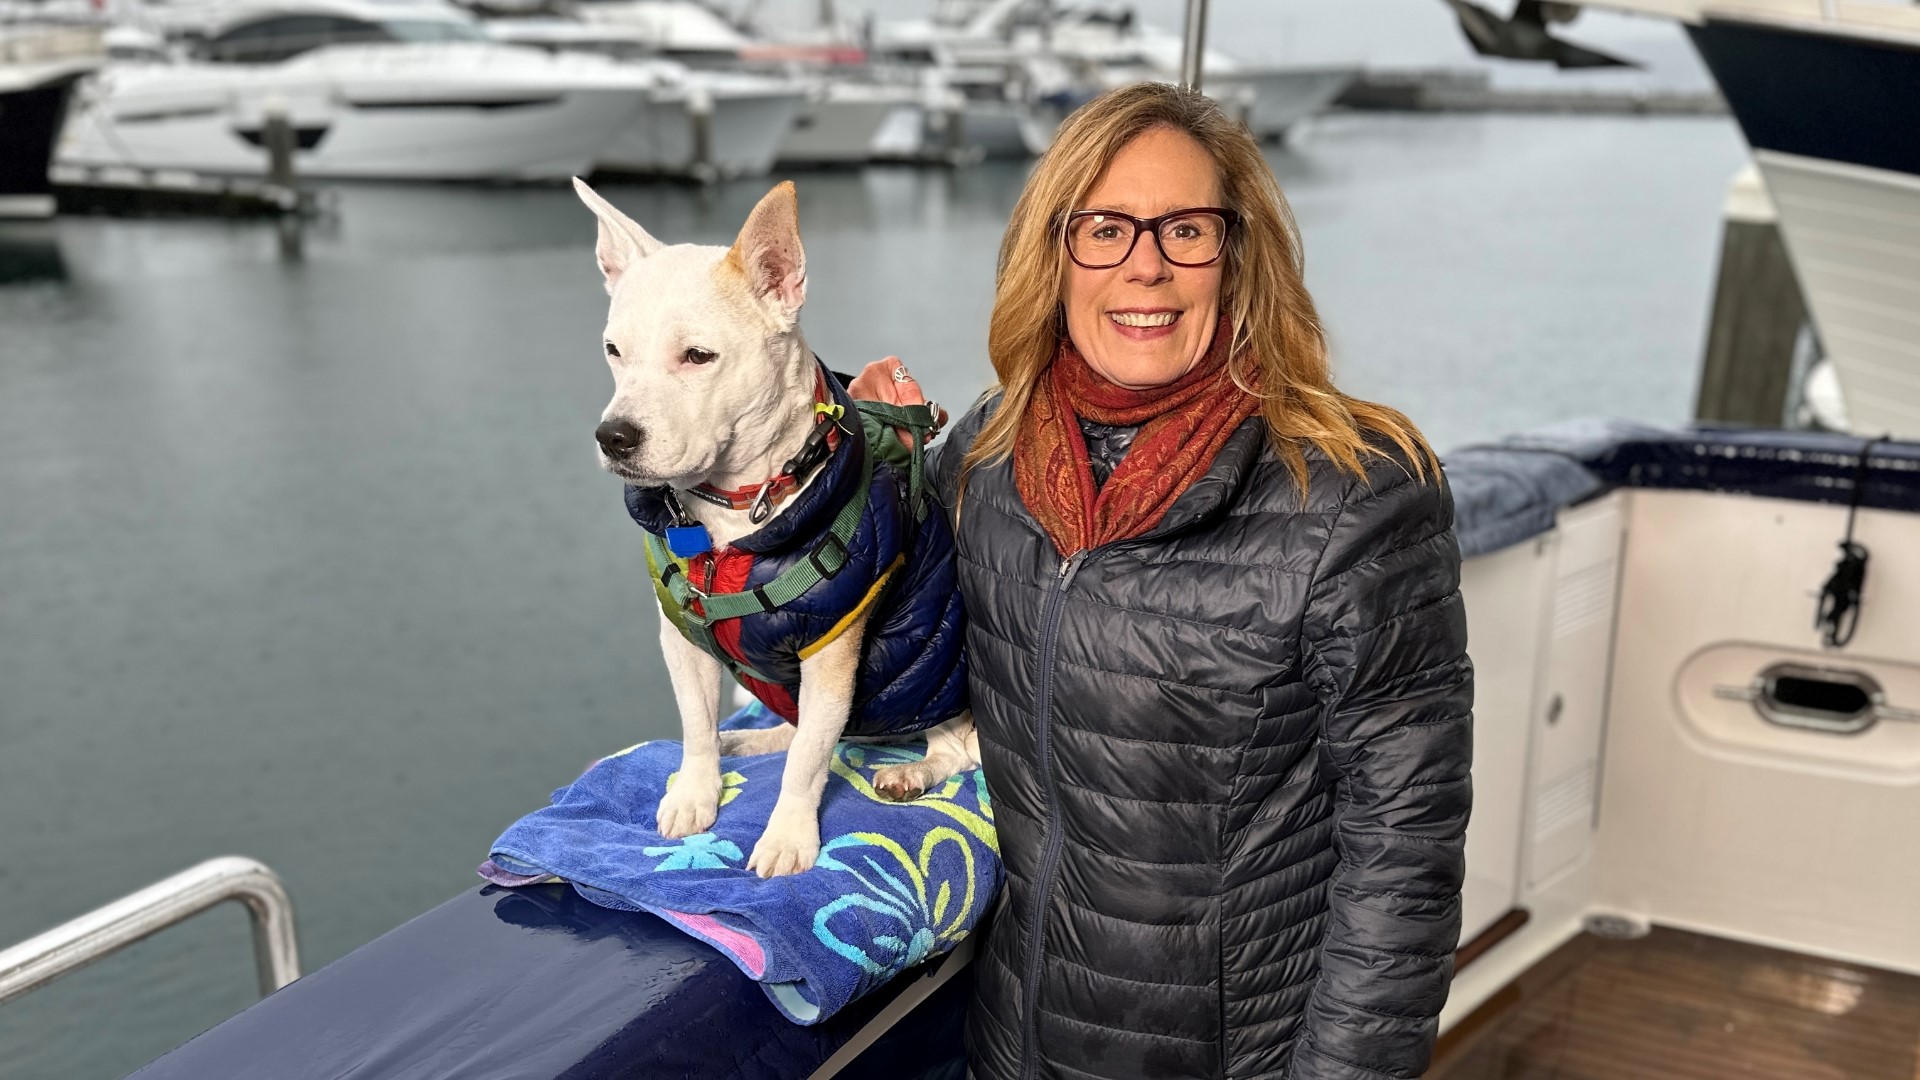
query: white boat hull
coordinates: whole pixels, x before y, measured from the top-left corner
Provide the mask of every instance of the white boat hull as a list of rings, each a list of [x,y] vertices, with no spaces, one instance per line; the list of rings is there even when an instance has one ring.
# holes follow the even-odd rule
[[[1051,142],[1059,120],[1047,117],[1020,103],[1007,101],[969,100],[957,116],[962,129],[951,145],[974,149],[986,158],[1018,158],[1034,156],[1044,152]],[[937,145],[946,142],[950,137],[942,132],[931,132],[929,141]]]
[[[684,91],[655,98],[595,154],[595,166],[603,171],[644,175],[697,176],[707,171],[722,177],[762,176],[770,172],[803,101],[798,90],[714,95],[708,127],[708,145],[703,163],[696,118]]]
[[[879,97],[839,98],[829,94],[825,99],[810,101],[800,110],[779,149],[778,159],[781,164],[806,165],[858,164],[872,159],[879,149],[879,137],[897,113],[917,111],[911,103]]]
[[[257,176],[268,166],[262,133],[270,104],[283,106],[299,141],[294,168],[302,178],[484,181],[557,181],[589,171],[597,150],[630,121],[644,99],[642,89],[617,83],[506,76],[479,68],[466,72],[398,62],[385,71],[300,58],[286,64],[238,68],[234,65],[159,65],[108,69],[72,111],[57,159],[66,166],[181,170],[214,176]]]
[[[1248,94],[1251,98],[1245,121],[1258,139],[1281,139],[1298,123],[1326,109],[1360,74],[1356,68],[1244,68],[1206,76],[1203,83],[1206,92],[1232,111]]]
[[[1920,435],[1920,209],[1920,176],[1762,150],[1754,155],[1778,214],[1778,222],[1841,389],[1851,430],[1864,434],[1896,433],[1909,439]]]

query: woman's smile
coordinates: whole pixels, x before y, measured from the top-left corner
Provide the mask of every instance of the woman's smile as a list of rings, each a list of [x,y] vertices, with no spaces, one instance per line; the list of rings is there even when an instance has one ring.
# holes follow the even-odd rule
[[[1113,330],[1129,340],[1140,342],[1156,341],[1173,336],[1175,325],[1184,312],[1166,308],[1128,308],[1107,311],[1107,316]]]

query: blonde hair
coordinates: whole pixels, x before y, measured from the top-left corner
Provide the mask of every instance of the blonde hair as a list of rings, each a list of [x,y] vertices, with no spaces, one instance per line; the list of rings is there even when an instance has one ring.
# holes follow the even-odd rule
[[[1364,439],[1366,431],[1378,432],[1402,450],[1417,477],[1439,470],[1439,461],[1413,423],[1397,409],[1347,396],[1331,384],[1324,330],[1304,283],[1300,237],[1289,206],[1252,135],[1198,91],[1154,83],[1138,83],[1107,92],[1081,106],[1062,124],[1050,149],[1040,158],[1014,210],[1000,248],[988,349],[1003,400],[961,461],[961,489],[972,467],[1009,456],[1033,391],[1067,333],[1061,302],[1068,264],[1061,229],[1067,213],[1079,206],[1123,147],[1150,128],[1167,127],[1194,138],[1216,163],[1224,206],[1238,211],[1242,222],[1229,239],[1221,285],[1221,306],[1232,326],[1230,371],[1238,386],[1256,390],[1275,450],[1305,495],[1309,478],[1301,443],[1311,443],[1349,473],[1364,476],[1363,458],[1381,453]]]

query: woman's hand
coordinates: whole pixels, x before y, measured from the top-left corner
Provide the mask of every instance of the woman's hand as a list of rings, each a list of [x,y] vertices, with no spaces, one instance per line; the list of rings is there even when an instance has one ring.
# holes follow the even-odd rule
[[[890,356],[868,364],[849,386],[849,395],[856,399],[871,400],[897,405],[929,404],[918,384],[897,356]],[[934,408],[936,428],[930,443],[947,421],[947,412],[935,404]],[[895,430],[903,445],[913,447],[913,437],[910,432],[897,428]]]

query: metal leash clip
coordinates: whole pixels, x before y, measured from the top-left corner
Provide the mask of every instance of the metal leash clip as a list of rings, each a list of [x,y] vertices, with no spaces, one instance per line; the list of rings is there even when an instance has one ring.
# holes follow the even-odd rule
[[[749,521],[756,525],[763,523],[771,514],[773,508],[772,499],[774,489],[776,485],[770,481],[762,486],[749,508]]]

